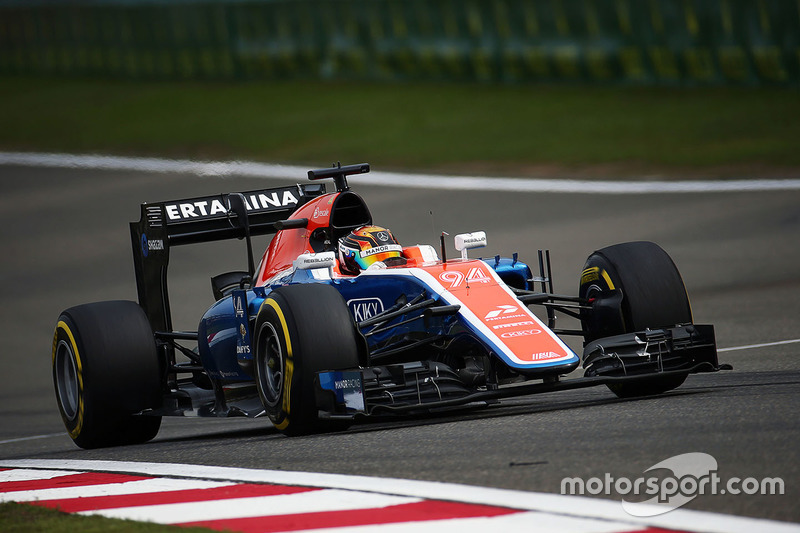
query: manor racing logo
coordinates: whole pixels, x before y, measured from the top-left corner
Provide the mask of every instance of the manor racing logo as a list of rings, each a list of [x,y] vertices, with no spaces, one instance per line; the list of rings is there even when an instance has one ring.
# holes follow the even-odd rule
[[[365,250],[361,251],[361,256],[366,257],[374,255],[381,253],[395,251],[402,252],[402,245],[391,245],[383,245],[375,247]]]

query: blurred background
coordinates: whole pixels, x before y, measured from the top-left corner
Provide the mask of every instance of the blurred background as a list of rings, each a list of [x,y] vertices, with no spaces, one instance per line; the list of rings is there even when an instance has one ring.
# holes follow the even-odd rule
[[[800,1],[791,0],[0,0],[0,278],[4,339],[0,391],[0,457],[88,458],[65,435],[50,381],[53,327],[61,309],[89,301],[136,298],[127,223],[138,217],[140,203],[254,189],[279,183],[229,174],[67,168],[71,160],[57,155],[61,168],[9,164],[8,152],[103,154],[217,161],[241,160],[293,164],[305,169],[368,161],[374,170],[420,171],[426,174],[631,180],[800,178]],[[227,421],[233,436],[215,422],[166,420],[157,443],[123,450],[90,452],[92,458],[180,462],[405,477],[558,493],[564,476],[635,476],[669,456],[694,450],[712,454],[729,475],[785,478],[787,496],[696,498],[689,508],[799,521],[800,426],[797,422],[800,348],[800,192],[795,181],[780,191],[751,189],[715,193],[608,195],[405,188],[402,173],[392,187],[352,180],[379,223],[391,228],[403,244],[435,243],[440,232],[487,231],[490,246],[475,255],[513,254],[532,262],[539,247],[552,250],[555,292],[574,295],[586,256],[604,245],[633,240],[657,241],[675,259],[689,291],[696,321],[715,324],[721,361],[735,365],[736,372],[692,377],[675,395],[636,402],[616,401],[605,388],[517,399],[501,411],[405,424],[388,433],[366,424],[352,432],[302,440],[282,439],[260,421]],[[244,267],[246,254],[240,240],[209,246],[184,246],[170,258],[170,291],[176,327],[193,331],[200,313],[214,302],[208,276]],[[306,179],[304,171],[285,175],[285,185]]]
[[[793,0],[75,0],[0,0],[0,112],[3,118],[0,149],[175,155],[207,159],[244,158],[310,164],[367,160],[384,168],[432,168],[444,171],[520,175],[647,175],[653,172],[726,177],[759,174],[796,174],[800,153],[797,149],[800,73],[800,4]]]
[[[414,0],[182,0],[4,1],[2,5],[2,53],[0,67],[4,73],[82,75],[146,79],[319,79],[397,81],[401,80],[506,82],[576,81],[679,85],[710,84],[797,84],[800,76],[798,61],[800,17],[797,2],[790,0]]]

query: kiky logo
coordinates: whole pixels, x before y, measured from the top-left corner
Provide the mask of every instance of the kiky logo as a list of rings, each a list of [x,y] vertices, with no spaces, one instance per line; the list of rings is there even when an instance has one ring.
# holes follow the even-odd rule
[[[378,298],[366,298],[362,299],[349,300],[347,304],[351,311],[356,321],[359,322],[366,320],[383,312],[384,308],[382,301]]]

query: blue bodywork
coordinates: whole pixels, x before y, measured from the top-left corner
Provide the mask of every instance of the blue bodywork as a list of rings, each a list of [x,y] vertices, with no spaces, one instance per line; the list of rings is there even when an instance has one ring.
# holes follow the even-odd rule
[[[217,301],[203,316],[198,326],[199,354],[203,364],[210,377],[227,382],[252,381],[255,377],[246,371],[253,368],[253,348],[250,344],[250,327],[262,304],[272,289],[284,285],[299,283],[325,283],[333,285],[342,295],[356,322],[362,322],[394,306],[400,298],[410,302],[416,297],[440,299],[438,295],[418,279],[407,276],[365,276],[348,278],[316,279],[311,270],[295,270],[269,287],[258,287],[245,291],[238,291]],[[380,350],[395,339],[425,334],[434,336],[453,337],[460,334],[480,339],[480,334],[463,325],[457,315],[434,317],[427,321],[416,320],[404,324],[401,317],[398,326],[367,336],[370,354],[380,354]],[[528,265],[514,258],[493,257],[482,261],[496,271],[508,286],[533,291],[532,274]],[[237,317],[235,301],[242,296],[246,296],[246,315]],[[521,366],[506,359],[505,364],[512,368]],[[575,364],[578,360],[576,355],[568,364]],[[561,361],[553,365],[562,367],[566,364]],[[487,351],[493,351],[491,344],[486,344]],[[243,319],[247,330],[242,329]]]

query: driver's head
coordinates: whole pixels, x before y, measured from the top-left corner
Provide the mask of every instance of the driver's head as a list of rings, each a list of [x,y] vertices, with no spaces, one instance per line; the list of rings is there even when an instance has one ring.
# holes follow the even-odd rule
[[[397,241],[389,230],[379,226],[370,225],[360,227],[338,241],[339,268],[344,273],[356,275],[373,265],[380,262],[387,266],[395,266],[405,263],[402,253],[402,247]]]

